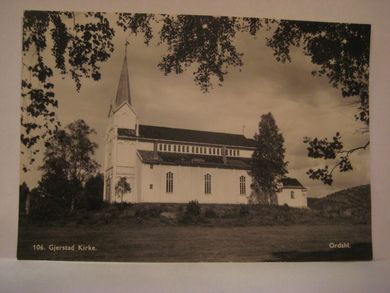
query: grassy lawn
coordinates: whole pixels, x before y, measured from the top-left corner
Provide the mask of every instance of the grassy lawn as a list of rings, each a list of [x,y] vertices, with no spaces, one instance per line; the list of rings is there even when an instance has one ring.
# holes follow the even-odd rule
[[[109,261],[154,262],[248,262],[269,261],[338,260],[371,259],[371,234],[370,225],[354,225],[350,224],[336,225],[306,225],[272,226],[222,227],[167,225],[152,221],[142,224],[130,222],[91,225],[85,224],[80,225],[72,224],[45,226],[27,224],[19,226],[18,259],[63,260]],[[49,251],[49,244],[60,245],[70,245],[75,244],[75,251]],[[329,242],[349,242],[352,248],[329,249]],[[79,244],[94,245],[97,251],[76,251]],[[42,244],[45,250],[40,252],[32,247],[37,244]]]

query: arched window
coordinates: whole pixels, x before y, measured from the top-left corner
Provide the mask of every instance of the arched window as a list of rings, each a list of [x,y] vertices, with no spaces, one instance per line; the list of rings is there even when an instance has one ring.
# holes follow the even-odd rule
[[[291,191],[290,195],[291,193],[291,199],[294,199],[295,198],[294,191]]]
[[[245,176],[240,176],[240,193],[241,195],[245,195],[246,193],[246,180]]]
[[[186,147],[186,152],[189,153],[189,146]]]
[[[162,144],[159,144],[159,150],[162,151]]]
[[[209,174],[205,174],[205,194],[211,194],[211,175]]]
[[[173,174],[172,172],[168,172],[167,174],[166,172],[166,192],[169,193],[173,193]]]

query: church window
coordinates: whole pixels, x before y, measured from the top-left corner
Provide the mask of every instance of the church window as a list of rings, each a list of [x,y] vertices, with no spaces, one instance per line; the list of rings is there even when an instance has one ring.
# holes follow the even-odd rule
[[[200,152],[202,155],[203,150],[202,146],[201,148],[200,146]]]
[[[172,145],[168,144],[168,151],[171,151],[171,146]]]
[[[186,146],[186,151],[188,154],[189,150],[189,146]]]
[[[194,146],[192,146],[192,153],[194,153]]]
[[[207,148],[206,147],[202,148],[204,149],[204,154],[207,154]]]
[[[213,153],[212,152],[211,148],[209,148],[209,154]]]
[[[176,152],[176,145],[173,146],[173,151]]]
[[[236,156],[236,150],[233,150],[233,156]]]
[[[291,199],[294,199],[295,198],[294,191],[291,191],[290,196],[291,194]]]
[[[181,145],[179,145],[178,148],[178,152],[181,152]]]
[[[198,147],[195,148],[195,153],[198,153]]]
[[[159,144],[159,150],[162,151],[162,144]]]
[[[173,193],[173,174],[172,172],[168,172],[167,174],[166,172],[166,192],[169,193]]]
[[[232,150],[230,148],[229,153],[229,155],[232,156]]]
[[[245,176],[240,176],[240,194],[242,195],[246,194],[246,182],[245,182],[246,180]]]
[[[220,149],[218,147],[217,151],[217,155],[221,154],[220,153]]]
[[[239,150],[237,150],[237,156],[239,156]]]
[[[215,155],[215,149],[214,147],[212,153],[213,151],[213,155]]]
[[[165,143],[164,145],[164,151],[168,150],[167,149],[167,145]]]
[[[211,194],[211,175],[209,174],[205,174],[205,194]]]

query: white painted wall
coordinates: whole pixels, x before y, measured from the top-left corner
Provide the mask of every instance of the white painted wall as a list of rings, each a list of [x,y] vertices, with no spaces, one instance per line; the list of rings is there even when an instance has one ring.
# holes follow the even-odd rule
[[[136,114],[134,110],[128,103],[125,103],[118,108],[115,112],[113,116],[113,126],[117,128],[121,128],[136,129],[137,119],[137,118]]]
[[[279,193],[278,194],[278,205],[282,205],[286,204],[291,207],[297,207],[301,208],[302,207],[307,208],[307,193],[306,189],[292,188],[283,188],[281,192]],[[294,193],[293,195],[293,199],[291,195],[292,191]]]
[[[141,164],[140,177],[142,178],[140,182],[141,202],[152,202],[187,203],[192,200],[196,200],[200,203],[218,203],[243,204],[248,202],[247,197],[250,191],[250,177],[245,170],[224,169],[196,167],[180,166],[154,165],[151,169],[150,164]],[[166,173],[173,172],[173,193],[166,193]],[[205,194],[205,181],[204,174],[211,174],[211,194]],[[246,176],[246,195],[240,195],[240,189],[239,180],[240,176]],[[153,185],[151,189],[149,185]]]

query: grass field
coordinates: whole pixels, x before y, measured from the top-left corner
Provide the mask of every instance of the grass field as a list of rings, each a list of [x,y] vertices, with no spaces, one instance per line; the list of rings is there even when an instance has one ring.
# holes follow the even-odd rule
[[[370,225],[305,225],[271,226],[224,227],[165,225],[161,223],[151,221],[143,224],[127,222],[102,225],[79,225],[71,224],[44,226],[25,224],[19,226],[18,259],[102,261],[160,262],[232,262],[288,261],[329,260],[356,260],[371,259],[371,234]],[[61,251],[53,252],[49,250],[49,244],[60,245],[75,245],[75,251]],[[337,243],[342,242],[350,242],[351,248],[329,249],[329,242]],[[81,244],[96,246],[97,251],[77,251],[77,246]],[[34,250],[34,245],[41,244],[45,250]]]

